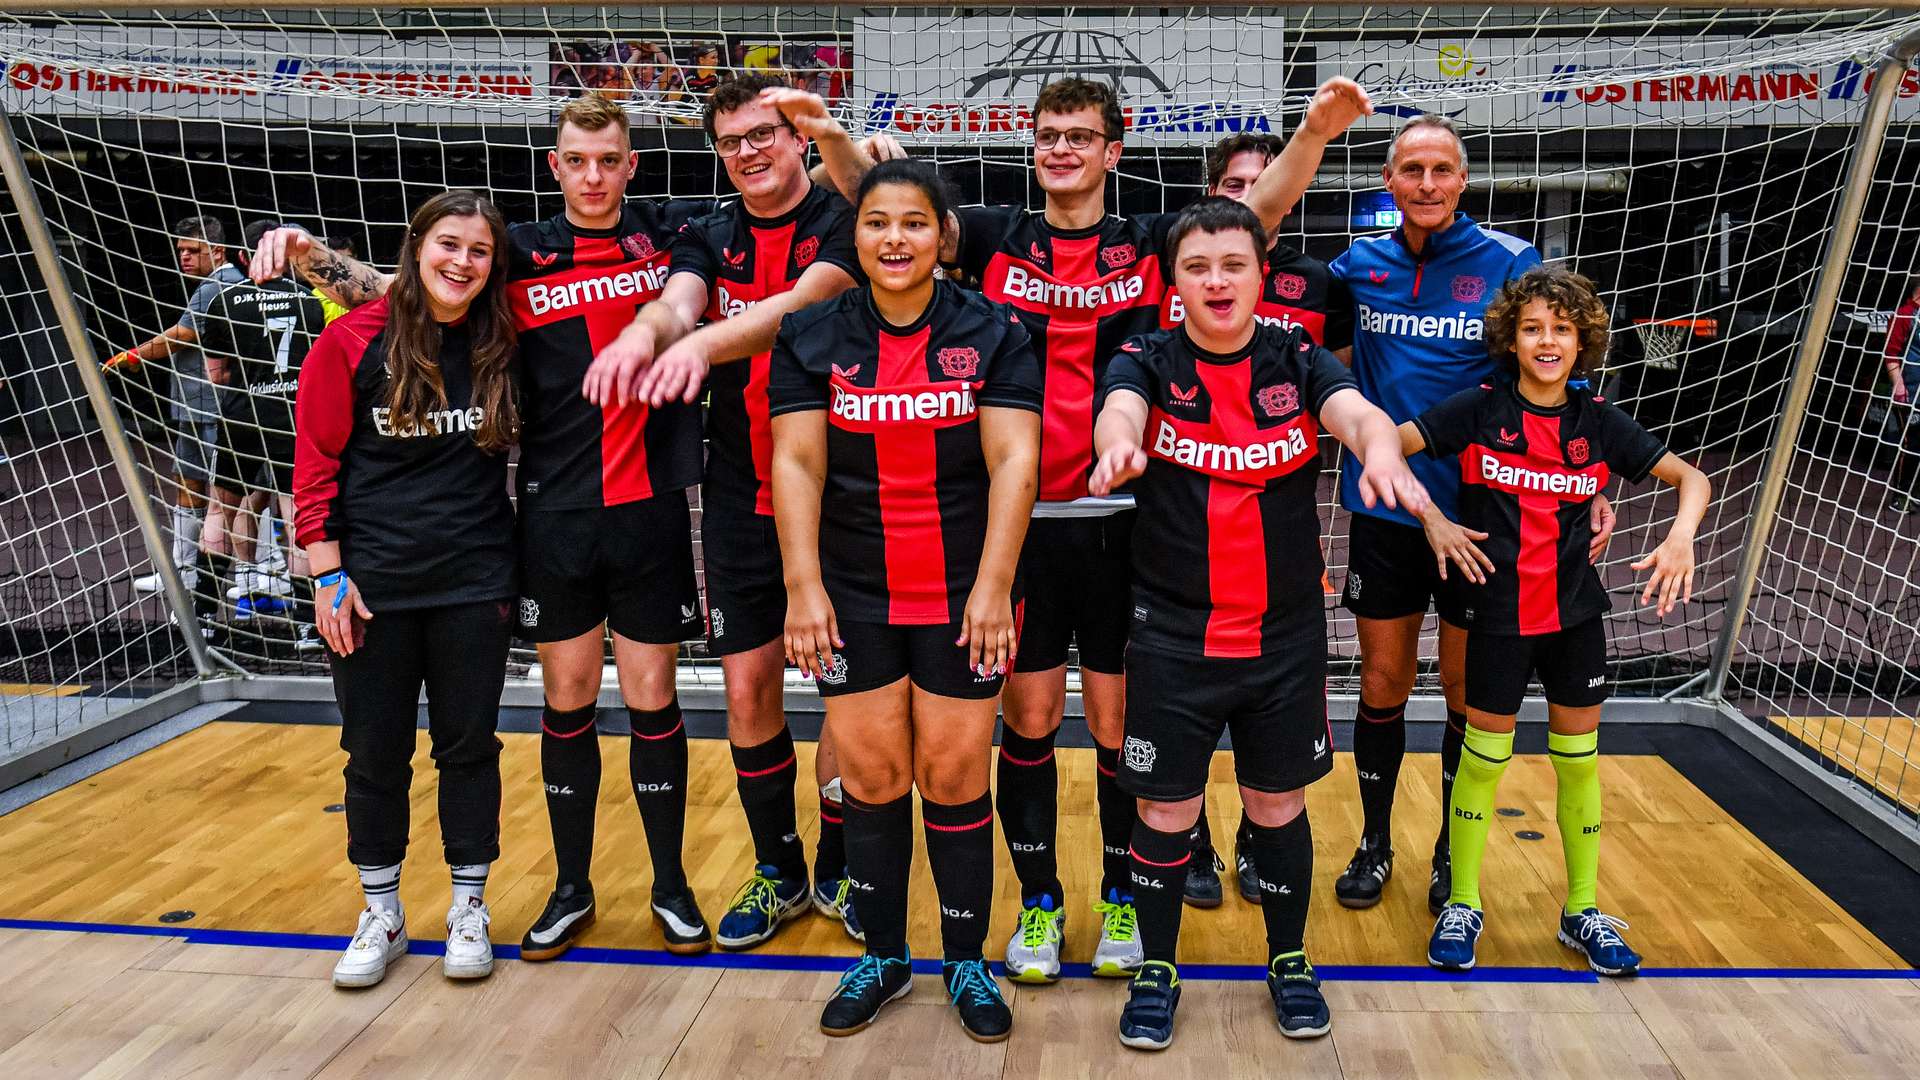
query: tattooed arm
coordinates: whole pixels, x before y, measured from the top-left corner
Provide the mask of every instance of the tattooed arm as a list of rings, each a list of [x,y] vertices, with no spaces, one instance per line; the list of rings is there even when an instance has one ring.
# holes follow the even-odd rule
[[[391,283],[392,277],[350,257],[338,254],[323,244],[316,243],[307,231],[297,227],[289,226],[267,231],[249,263],[249,272],[255,282],[265,282],[285,275],[290,266],[311,283],[346,308],[355,308],[383,296]]]

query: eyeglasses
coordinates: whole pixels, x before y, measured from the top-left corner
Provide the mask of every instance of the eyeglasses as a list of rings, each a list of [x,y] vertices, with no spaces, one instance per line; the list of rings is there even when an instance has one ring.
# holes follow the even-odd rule
[[[1048,128],[1035,130],[1034,143],[1036,148],[1043,151],[1052,149],[1064,138],[1069,147],[1076,150],[1083,150],[1089,148],[1095,139],[1104,138],[1104,133],[1085,128],[1073,128],[1063,132]]]
[[[749,131],[743,136],[725,136],[712,141],[717,154],[724,158],[736,156],[742,152],[743,144],[754,149],[765,149],[771,146],[780,130],[788,126],[784,123],[759,126]]]

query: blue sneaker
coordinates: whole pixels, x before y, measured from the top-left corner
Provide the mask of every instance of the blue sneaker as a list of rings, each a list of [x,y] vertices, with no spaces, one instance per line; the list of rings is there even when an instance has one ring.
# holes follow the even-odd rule
[[[721,947],[729,949],[751,948],[772,938],[782,924],[800,916],[809,908],[809,891],[807,878],[803,875],[790,878],[780,877],[777,868],[764,864],[756,867],[753,875],[735,894],[719,924],[716,940]]]
[[[1278,1024],[1283,1035],[1296,1040],[1325,1036],[1331,1029],[1330,1011],[1320,988],[1320,981],[1303,950],[1279,955],[1270,962],[1267,981]]]
[[[1605,976],[1622,977],[1637,975],[1642,958],[1625,943],[1616,931],[1629,928],[1626,922],[1590,907],[1577,914],[1561,914],[1557,939],[1567,947],[1583,954],[1594,972]]]
[[[845,931],[854,941],[865,942],[864,931],[859,922],[857,912],[851,898],[851,878],[837,878],[817,881],[812,893],[812,906],[822,914],[841,922]]]
[[[1124,1007],[1119,1026],[1120,1041],[1131,1049],[1160,1050],[1167,1048],[1173,1040],[1175,1015],[1180,995],[1180,982],[1175,965],[1162,961],[1144,961],[1131,981],[1129,999]]]
[[[958,1013],[964,1032],[976,1042],[991,1043],[1005,1040],[1010,1035],[1013,1017],[997,983],[983,958],[964,961],[945,961],[942,966],[943,982]]]
[[[284,614],[289,606],[280,598],[269,595],[249,595],[241,596],[234,604],[234,620],[238,622],[249,622],[256,616],[275,616]]]
[[[913,986],[910,961],[906,958],[879,958],[868,954],[862,956],[842,977],[834,993],[824,1007],[820,1023],[821,1032],[831,1036],[846,1036],[862,1030],[873,1023],[881,1009],[887,1004],[909,993]]]
[[[1448,903],[1440,912],[1430,939],[1428,954],[1429,963],[1440,970],[1469,971],[1475,966],[1475,952],[1478,938],[1483,930],[1483,913],[1463,903]]]

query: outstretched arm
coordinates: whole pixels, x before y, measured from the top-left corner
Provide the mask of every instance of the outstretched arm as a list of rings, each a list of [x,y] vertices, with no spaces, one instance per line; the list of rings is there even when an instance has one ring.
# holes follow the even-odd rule
[[[761,301],[739,315],[714,321],[684,337],[662,352],[654,366],[660,370],[659,381],[645,382],[646,400],[657,406],[671,399],[666,390],[682,377],[679,399],[690,403],[697,400],[700,386],[712,364],[744,359],[772,349],[783,316],[812,304],[835,297],[855,284],[853,277],[842,268],[822,261],[808,267],[789,291]]]
[[[1652,468],[1652,475],[1679,489],[1679,506],[1667,536],[1659,546],[1631,567],[1635,570],[1652,569],[1641,597],[1642,606],[1657,598],[1657,613],[1663,617],[1678,603],[1690,602],[1695,570],[1693,543],[1711,496],[1711,485],[1704,473],[1669,451]]]
[[[1373,112],[1371,100],[1361,85],[1346,77],[1333,77],[1320,85],[1301,123],[1278,158],[1267,165],[1247,195],[1245,204],[1253,209],[1269,232],[1278,227],[1309,187],[1320,164],[1327,144],[1360,118]]]
[[[856,144],[848,133],[830,114],[823,99],[817,94],[791,88],[772,88],[762,91],[761,100],[775,106],[798,132],[814,141],[820,151],[821,163],[810,174],[816,182],[829,181],[849,202],[853,201],[861,180],[877,161],[906,156],[904,150],[892,136],[883,134],[871,137],[863,144]]]
[[[263,283],[285,276],[289,266],[342,306],[351,309],[382,297],[392,282],[392,277],[352,258],[338,254],[323,244],[317,244],[305,229],[287,226],[272,230],[263,235],[248,267],[252,281]]]
[[[691,332],[705,310],[709,287],[697,273],[680,272],[671,274],[659,297],[643,306],[629,325],[595,357],[583,382],[582,393],[590,402],[603,407],[616,404],[623,407],[631,401],[648,401],[657,406],[688,389],[678,380],[693,377],[693,396],[697,396],[700,375],[662,371],[654,358]]]
[[[1414,476],[1405,459],[1406,436],[1397,429],[1385,412],[1365,399],[1357,390],[1348,388],[1335,391],[1319,409],[1319,419],[1329,432],[1362,462],[1362,471],[1358,483],[1360,495],[1366,506],[1371,507],[1380,502],[1418,516],[1429,502],[1426,490]]]
[[[1089,481],[1089,493],[1103,497],[1144,472],[1148,462],[1142,443],[1150,406],[1147,400],[1131,389],[1115,389],[1109,392],[1096,422],[1095,437],[1096,464]]]

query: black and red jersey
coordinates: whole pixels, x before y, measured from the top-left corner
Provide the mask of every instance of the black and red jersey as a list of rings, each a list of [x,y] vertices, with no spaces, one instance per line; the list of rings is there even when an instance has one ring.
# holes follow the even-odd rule
[[[809,266],[819,263],[840,267],[859,281],[863,279],[854,245],[852,207],[838,194],[816,185],[795,208],[776,218],[756,218],[739,202],[689,223],[675,240],[673,271],[697,273],[709,288],[708,321],[738,316],[760,301],[789,291]],[[714,365],[708,381],[708,459],[702,498],[709,505],[717,501],[771,516],[771,442],[767,396],[769,353],[761,353],[745,360]]]
[[[973,585],[987,532],[989,481],[978,420],[978,408],[1042,409],[1038,364],[1027,334],[1010,311],[950,282],[939,282],[927,310],[911,326],[892,327],[875,312],[868,288],[855,289],[785,318],[774,350],[769,391],[772,415],[822,408],[828,412],[827,469],[821,507],[820,554],[824,582],[840,619],[901,625],[939,625],[959,620]]]
[[[301,370],[296,401],[295,520],[297,543],[339,542],[345,568],[373,611],[429,607],[497,599],[514,595],[514,510],[507,491],[507,454],[481,451],[472,435],[484,419],[483,409],[473,403],[468,334],[463,324],[444,326],[439,362],[447,404],[419,426],[399,430],[389,417],[387,356],[388,302],[384,297],[337,318],[314,343]]]
[[[1414,418],[1431,456],[1460,455],[1460,523],[1490,535],[1478,544],[1497,568],[1484,585],[1469,587],[1468,626],[1486,632],[1527,635],[1553,633],[1607,612],[1610,603],[1588,556],[1591,504],[1617,474],[1637,483],[1667,453],[1667,447],[1622,410],[1582,388],[1568,387],[1566,404],[1549,410],[1525,401],[1511,382],[1464,390]]]
[[[1154,214],[1128,218],[1110,215],[1090,229],[1059,230],[1048,223],[1043,212],[1002,206],[962,209],[959,265],[991,300],[1011,305],[1019,314],[1040,359],[1045,391],[1039,493],[1040,502],[1065,502],[1085,497],[1093,462],[1094,400],[1108,360],[1128,337],[1154,330],[1165,289],[1161,251],[1177,214]]]
[[[1246,348],[1227,356],[1197,348],[1181,328],[1128,339],[1108,366],[1101,397],[1120,389],[1138,393],[1150,406],[1142,443],[1150,462],[1133,487],[1139,512],[1133,536],[1135,620],[1132,643],[1171,654],[1254,658],[1283,648],[1322,647],[1302,640],[1324,635],[1320,521],[1317,502],[1319,411],[1333,394],[1356,386],[1346,367],[1297,327],[1259,326]]]
[[[1301,326],[1314,342],[1335,351],[1351,346],[1353,338],[1353,300],[1345,282],[1333,276],[1327,264],[1278,241],[1270,247],[1262,294],[1254,312],[1257,321],[1286,327]],[[1168,329],[1185,321],[1185,308],[1177,292],[1169,285],[1161,307],[1160,326]]]
[[[553,510],[616,505],[683,489],[700,481],[700,421],[697,407],[676,402],[654,409],[643,403],[597,406],[583,398],[581,386],[594,356],[631,323],[638,308],[659,295],[669,272],[668,250],[675,232],[689,219],[713,211],[713,200],[628,200],[615,227],[591,230],[570,223],[565,214],[512,228],[508,294],[519,336],[523,371],[523,427],[517,481],[524,508]]]

